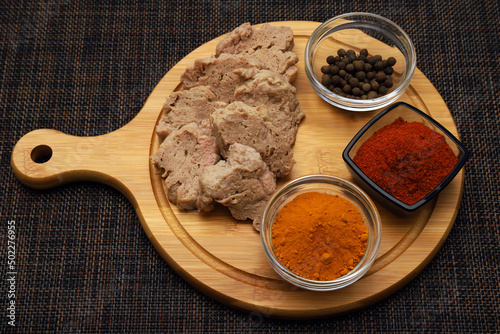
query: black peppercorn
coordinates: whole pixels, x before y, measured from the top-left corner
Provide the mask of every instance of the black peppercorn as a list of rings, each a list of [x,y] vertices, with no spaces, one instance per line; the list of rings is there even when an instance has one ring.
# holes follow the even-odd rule
[[[329,73],[333,75],[339,74],[337,73],[341,70],[340,69],[338,66],[334,65],[330,65],[329,68]]]
[[[364,57],[368,56],[368,52],[367,49],[361,49],[360,51],[360,55],[362,56],[366,56]]]
[[[322,80],[322,84],[327,87],[331,84],[331,78],[328,74],[324,74],[326,75],[323,75]]]
[[[347,82],[352,86],[350,87],[358,87],[359,83],[359,80],[357,78],[353,77]]]
[[[364,69],[364,62],[363,62],[359,60],[358,60],[354,62],[354,67],[356,71],[363,71]]]
[[[343,78],[344,76],[345,78],[346,72],[346,71],[342,69],[340,70],[338,75]]]
[[[368,93],[371,89],[371,85],[367,83],[366,83],[361,86],[363,87],[361,87],[364,92]]]
[[[327,59],[327,63],[331,65],[332,63],[333,65],[335,61],[335,57],[333,56],[328,56]]]
[[[378,93],[382,95],[385,95],[386,94],[388,90],[387,87],[386,87],[383,85],[381,85],[378,90]]]
[[[321,67],[321,72],[325,74],[328,74],[330,71],[330,67],[329,65],[325,65]]]
[[[340,57],[344,57],[346,53],[347,52],[343,49],[339,49],[337,52],[337,53]]]
[[[358,71],[355,76],[356,76],[356,78],[360,81],[364,81],[364,80],[366,77],[366,73],[363,71]]]
[[[388,66],[384,68],[384,73],[387,75],[392,75],[393,73],[394,72],[392,67],[390,66]]]
[[[331,81],[332,85],[336,86],[336,87],[340,85],[341,81],[341,79],[339,75],[334,75],[331,79]]]
[[[357,96],[361,96],[362,94],[362,92],[360,88],[358,87],[354,87],[352,90],[353,95]]]
[[[387,76],[386,77],[385,73],[380,71],[376,74],[375,78],[378,82],[382,82],[386,80]]]
[[[394,66],[396,63],[396,59],[393,57],[389,57],[387,60],[387,65],[390,66]]]

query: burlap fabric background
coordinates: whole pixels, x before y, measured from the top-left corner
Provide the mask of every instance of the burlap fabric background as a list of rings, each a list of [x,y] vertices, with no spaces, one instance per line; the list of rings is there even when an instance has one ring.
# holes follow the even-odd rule
[[[500,327],[499,314],[499,207],[500,57],[500,7],[497,1],[452,1],[376,0],[366,3],[359,1],[211,1],[150,1],[139,4],[131,1],[3,0],[0,5],[1,28],[0,43],[1,172],[0,285],[0,331],[77,333],[152,332],[345,332],[497,332]],[[418,66],[439,91],[450,109],[463,142],[473,152],[467,164],[463,202],[450,235],[433,261],[410,283],[388,298],[369,307],[343,316],[314,321],[288,321],[263,318],[234,310],[211,299],[190,286],[171,269],[156,252],[143,231],[132,206],[122,194],[107,186],[91,183],[71,184],[51,190],[37,191],[23,186],[13,175],[9,164],[13,145],[27,132],[40,128],[49,128],[80,136],[100,135],[122,127],[137,114],[152,90],[166,72],[193,49],[247,21],[254,24],[270,21],[297,20],[323,21],[338,14],[353,11],[366,11],[382,15],[398,23],[412,38],[418,54]],[[15,221],[17,230],[16,249],[16,328],[8,327],[7,227],[9,221]]]

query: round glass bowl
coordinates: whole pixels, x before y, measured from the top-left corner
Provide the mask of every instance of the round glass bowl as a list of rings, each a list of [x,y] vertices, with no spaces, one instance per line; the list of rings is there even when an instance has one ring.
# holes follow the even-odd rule
[[[327,291],[339,289],[347,286],[358,280],[369,270],[375,259],[379,249],[381,238],[381,222],[379,214],[374,204],[362,190],[350,182],[334,176],[326,175],[308,175],[293,180],[280,189],[269,201],[264,211],[263,216],[260,235],[267,259],[272,267],[285,281],[305,289],[317,291]],[[328,281],[311,280],[298,276],[281,263],[274,250],[272,239],[272,227],[278,212],[298,195],[306,192],[321,192],[339,196],[348,200],[357,208],[362,215],[368,231],[368,239],[365,254],[357,265],[350,272],[336,279]]]
[[[385,107],[396,101],[404,92],[410,83],[416,67],[416,53],[412,42],[406,33],[395,23],[383,17],[368,13],[348,13],[333,18],[320,25],[313,33],[306,44],[305,55],[305,68],[307,77],[312,87],[319,96],[330,104],[346,110],[362,112],[369,111]],[[393,86],[389,89],[387,94],[371,99],[359,99],[344,97],[331,91],[321,83],[322,76],[321,67],[327,64],[326,58],[331,55],[337,56],[337,51],[342,48],[346,50],[351,49],[358,55],[361,49],[367,49],[370,56],[381,55],[384,60],[393,57],[397,60],[393,68]]]
[[[464,165],[469,156],[468,150],[463,146],[459,140],[433,118],[416,108],[403,102],[397,102],[381,112],[365,125],[352,139],[343,152],[343,159],[347,167],[355,182],[369,194],[374,199],[386,207],[393,212],[402,216],[407,215],[421,208],[431,200],[450,183]],[[408,122],[420,122],[443,136],[458,160],[454,167],[442,182],[425,196],[417,202],[411,205],[403,202],[390,194],[385,190],[374,182],[355,164],[353,160],[362,144],[381,128],[391,123],[399,117]]]

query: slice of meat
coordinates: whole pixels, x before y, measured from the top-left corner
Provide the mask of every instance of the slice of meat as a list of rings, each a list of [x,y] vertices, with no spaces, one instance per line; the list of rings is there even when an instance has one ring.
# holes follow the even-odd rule
[[[242,55],[224,54],[217,58],[208,58],[196,60],[194,64],[186,69],[181,76],[181,82],[183,85],[184,89],[189,89],[199,86],[209,86],[215,95],[215,100],[230,103],[234,101],[234,91],[236,87],[249,78],[253,77],[256,73],[261,68],[261,64]]]
[[[216,47],[216,57],[223,53],[229,53],[233,54],[244,53],[252,53],[253,50],[274,48],[281,51],[289,51],[293,49],[294,45],[294,38],[292,29],[290,27],[282,26],[273,26],[267,23],[262,25],[260,29],[254,29],[248,21],[239,26],[229,33],[227,37],[220,41]]]
[[[263,64],[263,69],[269,70],[277,73],[282,75],[287,82],[291,83],[295,82],[298,74],[298,68],[294,65],[298,62],[298,58],[296,54],[290,51],[284,52],[274,49],[260,49],[249,55],[250,58]]]
[[[168,199],[182,210],[188,210],[196,208],[196,203],[199,193],[199,175],[205,167],[215,165],[220,159],[214,138],[206,135],[204,130],[194,123],[190,123],[177,130],[173,131],[163,142],[157,151],[151,157],[151,161],[155,166],[163,171]]]
[[[256,107],[264,104],[268,110],[269,116],[272,122],[280,131],[283,139],[293,146],[295,142],[299,124],[305,115],[299,108],[299,103],[296,96],[296,88],[285,80],[280,75],[268,70],[261,70],[254,75],[251,79],[246,81],[237,87],[234,93],[235,101],[242,101],[248,105]]]
[[[213,209],[214,201],[228,207],[231,213],[235,219],[240,220],[252,219],[254,222],[254,227],[259,231],[260,225],[261,217],[268,200],[276,189],[276,181],[274,176],[269,170],[266,165],[262,160],[259,153],[250,147],[236,143],[230,147],[227,161],[221,160],[216,165],[205,167],[199,178],[200,184],[200,195],[197,203],[198,207],[201,212],[207,212]]]
[[[232,145],[236,143],[242,144],[253,148],[261,155],[262,159],[267,165],[270,171],[278,177],[282,177],[290,173],[295,162],[293,159],[292,146],[287,142],[282,139],[280,130],[274,126],[269,117],[267,108],[265,106],[253,107],[249,106],[242,102],[237,101],[230,104],[225,108],[216,110],[211,116],[211,121],[219,151],[223,157],[227,158],[229,154],[229,150]]]
[[[215,100],[215,96],[209,87],[205,86],[198,86],[189,90],[185,90],[172,93],[166,101],[162,110],[162,116],[156,129],[161,143],[171,132],[179,129],[185,125],[191,123],[197,123],[201,128],[206,130],[207,135],[211,135],[210,114],[216,109],[225,107],[227,104]]]
[[[217,57],[225,53],[230,54],[242,54],[261,63],[264,69],[270,70],[283,75],[287,81],[291,83],[295,81],[298,71],[295,65],[298,61],[297,55],[291,51],[294,46],[294,38],[292,28],[284,26],[273,26],[269,24],[265,24],[259,29],[253,29],[249,23],[244,23],[231,32],[228,36],[219,42],[216,48],[216,55]]]

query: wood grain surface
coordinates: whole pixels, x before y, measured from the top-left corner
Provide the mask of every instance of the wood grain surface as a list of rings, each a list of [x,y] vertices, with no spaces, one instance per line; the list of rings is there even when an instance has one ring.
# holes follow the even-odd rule
[[[402,218],[378,206],[382,221],[383,235],[379,255],[367,275],[349,287],[331,292],[314,292],[300,289],[282,281],[267,263],[258,234],[249,222],[239,222],[232,219],[226,208],[221,207],[204,216],[195,211],[182,212],[168,203],[163,191],[160,176],[150,164],[149,157],[159,146],[154,130],[164,101],[173,91],[180,89],[179,77],[196,59],[211,56],[222,36],[199,47],[184,58],[165,75],[154,90],[137,116],[124,127],[108,134],[95,137],[74,137],[49,129],[35,130],[22,137],[13,150],[11,163],[16,176],[28,186],[41,189],[54,187],[69,182],[86,180],[101,182],[117,188],[132,202],[144,229],[158,252],[179,275],[202,292],[227,305],[263,316],[300,319],[337,315],[370,305],[388,296],[412,280],[437,253],[452,228],[462,197],[464,176],[462,170],[444,191],[431,203],[415,214]],[[296,144],[293,151],[296,164],[291,174],[278,182],[278,187],[292,179],[303,175],[321,173],[335,175],[352,181],[342,159],[342,151],[356,132],[379,112],[354,113],[338,109],[321,100],[311,88],[304,73],[303,57],[306,40],[320,23],[299,21],[295,22],[274,22],[273,25],[288,25],[294,30],[295,40],[294,52],[299,56],[299,75],[295,83],[300,106],[307,116],[300,125]],[[417,69],[410,86],[400,101],[404,101],[429,114],[458,137],[457,131],[449,110],[439,94],[426,77]]]

